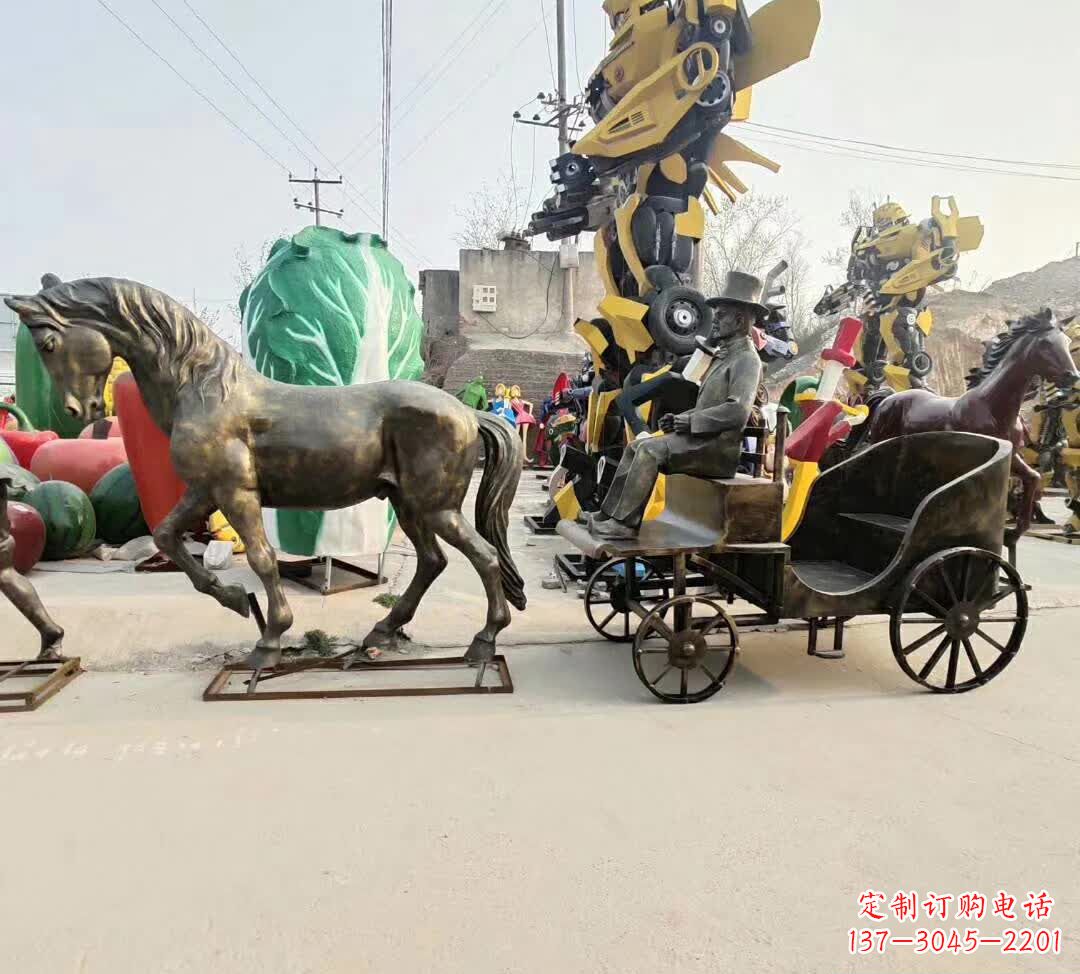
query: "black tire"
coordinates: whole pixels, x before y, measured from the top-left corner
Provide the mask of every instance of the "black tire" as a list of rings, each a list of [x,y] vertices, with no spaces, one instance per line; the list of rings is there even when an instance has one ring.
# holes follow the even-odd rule
[[[627,560],[615,558],[600,566],[589,579],[584,595],[586,617],[594,629],[604,638],[616,643],[630,643],[634,638],[630,620],[632,613],[625,600],[632,596],[648,608],[670,597],[669,581],[655,564],[643,559],[634,559],[632,563],[635,574],[634,582],[627,584]],[[641,578],[636,577],[638,563],[645,567]]]
[[[932,372],[933,368],[933,361],[930,355],[924,350],[920,349],[911,356],[909,367],[912,374],[918,378],[924,378]]]
[[[663,289],[656,294],[650,306],[647,318],[649,332],[660,349],[679,356],[692,354],[697,348],[696,337],[709,335],[713,320],[713,311],[706,302],[704,296],[694,288],[680,285]]]
[[[643,685],[656,697],[665,703],[690,704],[706,700],[721,690],[734,665],[738,650],[738,630],[732,618],[718,602],[701,596],[684,595],[661,603],[642,621],[637,631],[632,652],[635,671]],[[666,645],[659,645],[658,639],[666,640]]]
[[[963,693],[984,685],[1000,674],[1018,654],[1027,628],[1028,606],[1026,590],[1018,573],[1006,560],[984,549],[965,547],[945,550],[928,558],[912,571],[901,588],[890,622],[890,639],[895,659],[908,677],[935,693]],[[940,678],[941,663],[948,655],[944,680]],[[987,646],[997,654],[991,658],[986,655]]]

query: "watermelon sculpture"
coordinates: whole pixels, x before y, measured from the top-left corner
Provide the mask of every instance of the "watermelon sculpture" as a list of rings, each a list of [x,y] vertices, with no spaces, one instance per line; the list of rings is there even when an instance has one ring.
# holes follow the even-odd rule
[[[48,481],[40,484],[26,495],[25,503],[37,510],[43,520],[46,534],[44,556],[48,561],[61,560],[83,554],[89,549],[95,539],[96,531],[96,521],[93,507],[87,494],[74,484],[61,481]]]
[[[7,493],[8,499],[18,501],[23,500],[26,494],[40,483],[39,479],[28,470],[16,464],[0,463],[0,478],[9,482]]]
[[[391,255],[381,237],[368,234],[347,234],[331,227],[310,227],[290,238],[275,242],[266,265],[240,297],[244,356],[261,374],[288,384],[329,387],[355,385],[391,379],[418,379],[423,370],[420,348],[424,327],[415,307],[415,290],[399,261]],[[285,510],[264,512],[269,539],[275,547],[295,555],[311,556],[382,553],[393,529],[392,510],[386,501],[370,500],[350,509],[327,512]]]
[[[5,440],[0,439],[0,465],[6,465],[15,466],[19,465],[15,454]]]
[[[47,442],[35,452],[30,469],[42,481],[57,480],[75,484],[85,493],[89,493],[101,478],[111,470],[127,461],[123,439],[72,439]]]
[[[83,422],[68,415],[64,407],[60,393],[45,367],[30,331],[25,325],[20,325],[16,337],[16,400],[35,429],[42,430],[51,430],[64,438],[76,438],[84,426]]]
[[[105,474],[90,493],[90,500],[94,510],[98,536],[108,544],[118,546],[150,533],[142,512],[134,477],[130,465],[122,464]]]
[[[24,503],[9,501],[7,505],[7,512],[10,525],[11,535],[15,542],[14,568],[21,574],[26,574],[41,560],[46,544],[46,529],[43,519],[36,509]]]

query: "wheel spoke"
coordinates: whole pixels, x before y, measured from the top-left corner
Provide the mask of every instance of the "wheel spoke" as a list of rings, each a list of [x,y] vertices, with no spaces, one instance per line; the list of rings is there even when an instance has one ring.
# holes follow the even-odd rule
[[[1001,624],[999,623],[1017,624],[1022,621],[1018,616],[1009,616],[1005,617],[982,617],[979,623],[983,625],[993,623]]]
[[[705,672],[713,684],[719,683],[719,680],[712,672],[708,667],[703,664],[699,667]]]
[[[948,613],[939,603],[916,587],[914,590],[914,594],[923,599],[940,618],[944,618]]]
[[[688,670],[684,668],[681,670],[680,683],[680,695],[685,698],[688,694]]]
[[[976,634],[998,651],[1001,655],[1007,655],[1007,649],[991,637],[984,633],[981,627],[976,630]]]
[[[652,618],[650,625],[653,631],[643,638],[651,638],[655,635],[660,635],[669,643],[673,642],[675,638],[675,633],[666,623],[660,614]]]
[[[984,674],[969,638],[964,638],[963,642],[968,661],[971,666],[977,680],[981,683],[984,679]]]
[[[938,571],[944,581],[950,597],[953,601],[954,605],[962,601],[958,596],[951,580],[945,566],[945,561],[938,563]]]
[[[673,665],[669,664],[660,674],[655,680],[651,681],[650,686],[655,688],[668,674],[673,669]]]
[[[956,682],[957,668],[959,660],[960,644],[958,640],[953,639],[951,645],[946,682],[946,688],[951,690],[955,688]]]
[[[962,599],[965,601],[969,600],[971,567],[971,555],[964,555],[964,565],[961,590]]]
[[[946,626],[942,623],[929,633],[920,638],[914,643],[902,650],[904,656],[909,656],[945,632]]]
[[[994,607],[1010,595],[1016,595],[1017,589],[1012,583],[1008,587],[995,593],[988,602],[980,607],[981,611],[985,612],[989,609]]]
[[[624,639],[629,639],[630,631],[630,613],[629,610],[623,615],[623,635]]]
[[[702,629],[701,634],[703,638],[708,636],[723,619],[722,615],[717,614],[713,619],[709,621],[707,625]]]
[[[618,613],[616,609],[613,609],[607,617],[600,623],[599,628],[602,630],[606,629],[607,626],[610,622]]]
[[[925,681],[940,661],[951,641],[951,637],[946,636],[939,645],[918,675],[920,680]]]

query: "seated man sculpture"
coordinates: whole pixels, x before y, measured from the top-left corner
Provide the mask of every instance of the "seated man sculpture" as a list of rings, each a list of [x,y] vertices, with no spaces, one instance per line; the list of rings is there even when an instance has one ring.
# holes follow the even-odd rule
[[[743,433],[754,404],[762,374],[762,364],[749,333],[769,310],[762,304],[763,283],[754,276],[738,272],[729,272],[722,293],[710,302],[715,311],[713,328],[708,340],[698,340],[704,362],[691,360],[684,373],[693,380],[700,376],[700,391],[694,408],[680,415],[663,415],[659,424],[662,435],[633,441],[627,448],[602,506],[602,516],[593,516],[590,527],[595,536],[610,538],[628,538],[636,536],[659,474],[685,474],[713,479],[726,479],[735,476],[741,455]]]
[[[12,535],[7,508],[7,491],[11,483],[10,479],[0,479],[0,592],[35,626],[41,637],[40,659],[60,659],[64,632],[52,619],[44,608],[33,586],[15,569],[15,539]]]

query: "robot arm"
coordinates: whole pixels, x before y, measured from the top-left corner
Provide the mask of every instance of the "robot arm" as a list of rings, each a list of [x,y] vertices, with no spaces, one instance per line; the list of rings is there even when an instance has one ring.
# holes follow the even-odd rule
[[[916,293],[955,276],[958,268],[960,253],[976,249],[982,243],[983,227],[978,217],[961,217],[955,198],[932,197],[931,219],[921,224],[912,251],[910,262],[888,280],[878,289],[881,294],[893,296]],[[943,208],[943,202],[948,204],[948,212]]]

